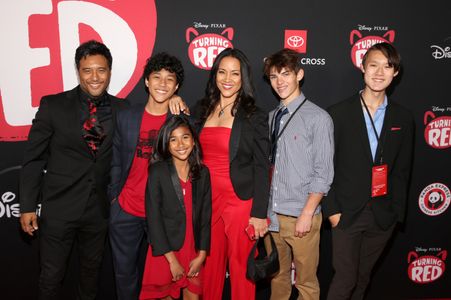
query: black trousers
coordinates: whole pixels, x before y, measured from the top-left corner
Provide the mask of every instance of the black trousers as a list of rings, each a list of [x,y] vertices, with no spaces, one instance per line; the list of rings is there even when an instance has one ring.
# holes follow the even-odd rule
[[[372,211],[368,205],[363,211],[354,224],[347,228],[342,229],[339,225],[332,229],[333,265],[335,273],[330,286],[327,299],[332,300],[346,299],[359,300],[364,298],[365,291],[370,281],[371,273],[374,266],[392,234],[395,225],[393,225],[387,230],[382,230],[376,223]]]
[[[39,281],[39,299],[44,300],[62,299],[59,294],[66,271],[69,257],[75,241],[76,242],[79,258],[80,273],[77,291],[77,299],[82,300],[95,299],[97,293],[98,281],[98,276],[103,256],[107,231],[108,221],[101,209],[101,205],[94,191],[91,195],[84,212],[79,219],[73,221],[59,220],[56,215],[51,217],[45,216],[40,219],[40,261],[41,271]]]
[[[142,272],[143,266],[141,265],[142,261],[142,243],[147,235],[147,223],[145,218],[137,217],[129,214],[122,209],[117,199],[111,206],[109,226],[109,235],[112,252],[113,263],[115,273],[117,300],[135,300],[139,298],[141,287]],[[146,242],[146,254],[148,245]]]

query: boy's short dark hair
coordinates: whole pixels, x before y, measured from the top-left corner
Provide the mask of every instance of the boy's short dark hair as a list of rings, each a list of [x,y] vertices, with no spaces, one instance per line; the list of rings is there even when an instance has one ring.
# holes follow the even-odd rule
[[[365,64],[370,52],[375,51],[380,51],[387,58],[389,66],[394,68],[395,72],[399,71],[401,62],[401,58],[399,53],[393,45],[389,43],[385,42],[381,43],[378,43],[369,48],[365,54],[362,60],[362,64],[365,68]]]
[[[160,70],[164,69],[169,72],[175,73],[177,82],[180,88],[182,84],[184,79],[184,70],[182,64],[178,58],[169,54],[165,52],[160,52],[148,58],[146,64],[144,68],[143,77],[143,82],[149,77],[151,73],[160,71]]]
[[[272,68],[275,68],[276,71],[279,72],[284,68],[288,69],[295,72],[297,74],[301,67],[300,58],[297,52],[293,50],[289,49],[283,49],[265,58],[264,63],[264,74],[266,78],[269,78],[270,73]]]
[[[87,56],[96,55],[100,55],[104,56],[107,60],[110,71],[112,68],[112,56],[109,49],[102,43],[95,40],[91,40],[84,43],[80,44],[78,48],[76,49],[75,58],[75,63],[78,70],[80,66],[80,61],[82,58],[86,58]]]

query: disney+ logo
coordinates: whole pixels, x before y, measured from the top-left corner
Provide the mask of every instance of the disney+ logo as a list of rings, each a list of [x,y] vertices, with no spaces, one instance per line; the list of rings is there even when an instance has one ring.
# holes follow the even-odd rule
[[[3,193],[1,197],[0,204],[0,218],[4,217],[9,218],[16,217],[16,218],[20,217],[20,214],[19,203],[11,203],[16,197],[16,195],[12,192],[8,191],[4,193]]]
[[[451,58],[451,47],[449,46],[443,48],[437,45],[431,45],[431,47],[433,50],[432,55],[434,58],[435,59]]]

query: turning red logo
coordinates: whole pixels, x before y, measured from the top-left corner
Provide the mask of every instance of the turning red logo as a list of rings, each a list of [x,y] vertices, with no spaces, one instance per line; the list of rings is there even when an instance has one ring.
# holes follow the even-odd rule
[[[351,54],[351,58],[354,65],[359,68],[362,62],[363,57],[368,49],[375,44],[384,42],[393,43],[395,36],[395,31],[393,30],[387,31],[382,37],[378,36],[370,36],[362,37],[361,32],[357,30],[353,30],[350,34],[350,44],[352,45]],[[357,36],[358,40],[356,42],[355,39]]]
[[[56,93],[73,88],[79,83],[74,63],[75,50],[81,42],[94,39],[104,42],[110,48],[113,58],[113,67],[109,93],[124,98],[134,87],[142,75],[142,69],[148,56],[152,53],[156,34],[156,10],[154,1],[138,0],[131,2],[122,0],[110,1],[95,0],[83,1],[44,0],[36,1],[16,0],[18,1],[0,1],[0,39],[9,42],[0,48],[0,85],[0,141],[17,141],[26,140],[31,123],[37,110],[42,96]]]
[[[231,41],[233,38],[234,32],[233,28],[229,27],[222,31],[221,35],[210,33],[199,35],[198,31],[195,28],[191,27],[186,30],[186,42],[189,43],[188,54],[192,64],[200,69],[209,70],[211,69],[213,62],[217,55],[226,48],[234,48]],[[190,42],[191,34],[194,34],[195,38]]]
[[[445,271],[445,262],[447,255],[447,251],[443,250],[435,256],[430,255],[420,256],[414,251],[409,252],[408,257],[408,261],[409,265],[408,270],[408,275],[411,280],[416,283],[423,284],[429,283],[434,281],[438,279],[442,276]]]
[[[439,149],[443,149],[451,147],[451,116],[446,116],[436,117],[434,113],[430,111],[427,111],[424,116],[424,124],[426,125],[424,133],[424,136],[427,144],[434,148]],[[429,116],[432,119],[429,123],[428,121]]]
[[[306,53],[307,49],[307,30],[285,30],[285,42],[284,47],[290,49],[291,49],[299,53]]]

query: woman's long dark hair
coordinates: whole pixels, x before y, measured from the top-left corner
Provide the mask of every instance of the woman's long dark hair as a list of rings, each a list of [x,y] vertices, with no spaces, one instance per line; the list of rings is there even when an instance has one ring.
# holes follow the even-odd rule
[[[172,156],[169,150],[169,143],[171,135],[174,130],[179,127],[183,127],[188,128],[193,138],[194,142],[193,149],[188,158],[188,161],[190,169],[190,177],[193,179],[197,179],[200,175],[200,171],[202,167],[202,154],[200,145],[198,137],[196,132],[193,126],[188,118],[184,115],[175,115],[165,121],[160,130],[154,147],[153,154],[153,161],[161,161],[165,160],[172,159]]]
[[[241,87],[239,91],[235,102],[232,107],[232,115],[234,115],[239,107],[243,108],[247,116],[250,116],[256,109],[254,95],[254,88],[252,82],[250,64],[244,53],[238,49],[226,48],[216,58],[211,69],[208,80],[204,98],[201,101],[201,120],[205,121],[214,110],[220,100],[220,91],[216,83],[216,79],[219,66],[223,58],[228,57],[232,57],[238,59],[240,63],[241,81]]]

